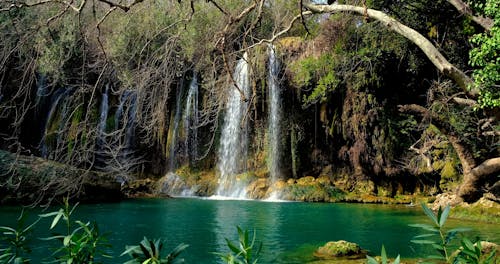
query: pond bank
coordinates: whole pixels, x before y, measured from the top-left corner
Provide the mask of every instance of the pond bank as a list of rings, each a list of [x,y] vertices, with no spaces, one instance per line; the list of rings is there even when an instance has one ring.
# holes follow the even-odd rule
[[[113,175],[79,169],[55,162],[32,156],[17,155],[4,151],[0,151],[0,204],[23,204],[46,203],[67,196],[82,202],[113,202],[128,198],[155,197],[170,198],[171,192],[180,191],[171,188],[172,182],[167,182],[166,177],[158,178],[146,178],[133,180],[120,184]],[[309,202],[336,202],[359,203],[392,204],[405,204],[409,206],[417,206],[422,202],[433,202],[435,197],[418,194],[404,194],[392,196],[382,196],[371,193],[360,188],[352,192],[348,192],[337,187],[337,183],[325,176],[317,178],[307,176],[302,178],[279,182],[272,187],[278,186],[282,192],[282,199],[287,200]],[[495,223],[500,223],[500,204],[494,200],[494,196],[488,194],[473,204],[461,203],[454,207],[451,214],[452,218]],[[190,195],[205,197],[213,195],[217,179],[214,171],[206,171],[195,173],[188,171],[181,172],[177,177],[176,188],[193,190]],[[248,179],[253,179],[252,183],[248,185],[249,192],[261,200],[270,188],[258,172],[251,175],[246,175]]]

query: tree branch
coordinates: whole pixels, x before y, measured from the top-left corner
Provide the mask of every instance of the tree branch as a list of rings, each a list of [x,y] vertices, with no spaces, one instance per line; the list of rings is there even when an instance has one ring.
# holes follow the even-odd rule
[[[454,6],[461,14],[466,16],[484,28],[485,30],[490,31],[494,24],[494,20],[490,18],[487,17],[477,16],[474,15],[471,8],[464,2],[460,0],[447,0],[450,4]]]
[[[328,5],[315,5],[308,3],[303,5],[308,9],[315,13],[350,12],[365,15],[378,21],[388,28],[401,35],[409,40],[419,47],[440,72],[452,79],[459,85],[465,93],[471,97],[478,97],[478,89],[473,89],[469,90],[470,87],[474,87],[474,81],[463,72],[448,61],[428,39],[415,30],[401,23],[395,19],[380,11],[372,9],[366,9],[362,7],[347,5],[340,5],[336,4]]]

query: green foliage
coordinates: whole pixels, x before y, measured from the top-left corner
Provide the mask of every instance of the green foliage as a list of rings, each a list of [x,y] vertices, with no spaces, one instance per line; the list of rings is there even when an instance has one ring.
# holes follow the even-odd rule
[[[105,237],[100,234],[97,224],[88,222],[87,223],[77,220],[72,222],[71,217],[77,205],[70,207],[67,197],[64,201],[64,206],[57,211],[52,212],[40,215],[41,218],[49,217],[53,217],[50,227],[50,230],[57,226],[62,218],[66,232],[65,234],[56,233],[52,236],[44,239],[45,240],[57,240],[62,243],[53,253],[56,262],[69,264],[74,263],[84,263],[89,264],[100,263],[94,259],[98,256],[111,257],[106,254],[104,249],[110,247]]]
[[[317,58],[313,57],[307,57],[292,64],[291,68],[294,73],[293,76],[293,83],[298,87],[309,87],[314,86],[314,87],[311,93],[303,98],[304,105],[308,105],[320,102],[326,102],[328,94],[336,89],[340,82],[340,81],[335,74],[334,68],[336,64],[336,60],[333,58],[332,54],[326,53]]]
[[[33,227],[38,223],[39,219],[27,226],[25,224],[27,216],[23,210],[17,220],[17,224],[16,228],[5,226],[0,226],[0,263],[10,264],[11,263],[17,264],[26,263],[30,263],[30,261],[26,256],[31,252],[31,248],[27,244],[29,236],[33,230]]]
[[[367,263],[370,264],[388,264],[388,258],[385,249],[384,245],[382,245],[381,254],[381,260],[380,262],[378,261],[374,258],[370,256],[367,256]],[[398,255],[394,261],[389,264],[399,264],[400,262],[400,255]]]
[[[171,264],[184,263],[184,259],[177,257],[189,246],[186,244],[180,244],[170,252],[167,256],[163,257],[162,256],[163,241],[161,239],[149,240],[145,236],[139,245],[131,246],[127,246],[125,251],[120,255],[129,255],[132,259],[124,264]]]
[[[455,259],[454,263],[483,264],[490,264],[495,263],[496,248],[492,252],[487,256],[483,258],[481,242],[474,243],[467,238],[465,236],[461,241],[462,246],[459,253]]]
[[[500,0],[488,0],[483,3],[478,1],[474,5],[475,8],[481,11],[487,16],[491,18],[495,21],[493,26],[490,31],[474,35],[471,39],[471,43],[475,46],[470,51],[470,64],[475,67],[473,74],[476,85],[480,88],[480,97],[478,101],[481,107],[500,107],[500,20]]]
[[[262,248],[262,243],[259,244],[258,248],[256,248],[255,241],[256,237],[255,230],[252,239],[250,242],[249,234],[248,230],[243,231],[240,227],[237,227],[238,234],[239,238],[238,240],[238,244],[235,243],[226,238],[227,245],[231,252],[225,254],[223,253],[217,253],[225,263],[230,264],[254,264],[258,263],[258,257]]]
[[[73,16],[63,16],[56,24],[55,29],[45,28],[35,37],[37,44],[37,49],[40,55],[37,61],[37,69],[41,74],[52,77],[56,81],[64,81],[64,79],[68,77],[65,73],[69,68],[74,67],[74,65],[67,65],[71,60],[80,56],[82,51],[80,45],[79,25],[77,20],[75,20]]]
[[[432,222],[432,225],[424,224],[413,224],[409,226],[421,228],[426,231],[430,231],[431,233],[422,234],[415,237],[411,241],[412,243],[419,244],[428,244],[432,246],[440,255],[429,256],[432,258],[440,259],[444,260],[449,263],[451,263],[450,249],[448,247],[450,242],[456,237],[458,230],[451,230],[447,232],[443,229],[451,208],[448,204],[443,211],[440,207],[436,216],[433,211],[422,202],[422,207],[425,213]],[[438,239],[432,240],[429,239],[436,237],[437,235]]]
[[[468,228],[457,228],[446,231],[444,226],[451,210],[449,205],[444,208],[444,210],[440,207],[436,216],[435,213],[422,202],[422,207],[425,213],[432,222],[432,225],[424,224],[412,224],[411,227],[417,227],[429,232],[431,232],[417,236],[410,242],[417,244],[425,244],[430,245],[440,254],[438,255],[429,256],[429,258],[444,260],[448,263],[454,263],[455,256],[451,254],[453,251],[450,247],[451,242],[456,238],[459,232],[468,231]]]

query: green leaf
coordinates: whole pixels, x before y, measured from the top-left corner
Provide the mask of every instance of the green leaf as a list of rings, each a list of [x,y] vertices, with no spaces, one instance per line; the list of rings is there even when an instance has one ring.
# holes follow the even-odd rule
[[[408,226],[413,227],[422,228],[422,229],[433,232],[438,233],[439,233],[439,229],[437,227],[426,224],[411,224]]]
[[[56,211],[44,214],[40,214],[39,217],[45,218],[46,217],[50,217],[58,214],[63,210],[61,209],[58,211]]]
[[[461,242],[462,242],[463,247],[467,249],[473,250],[475,247],[473,243],[466,237],[464,237]]]
[[[469,228],[459,227],[460,228],[455,228],[448,231],[449,232],[457,232],[457,233],[470,231],[473,229]]]
[[[395,260],[394,260],[393,264],[399,264],[400,262],[400,256],[399,254]]]
[[[72,237],[71,235],[67,235],[69,236],[65,236],[63,241],[63,245],[66,247],[68,246],[70,241]]]
[[[131,252],[139,250],[139,246],[126,246],[126,250],[122,253],[121,253],[120,257],[121,256],[131,253]]]
[[[410,242],[417,244],[435,244],[435,242],[431,240],[411,240]]]
[[[381,254],[382,261],[384,264],[387,263],[387,256],[386,251],[384,245],[382,245]]]
[[[440,225],[438,226],[443,227],[449,215],[450,211],[450,205],[447,205],[443,211],[441,215],[440,213],[439,224]]]
[[[432,244],[432,246],[435,250],[436,249],[441,252],[442,251],[444,251],[444,247],[441,245],[437,244],[433,243],[435,244]]]
[[[179,255],[188,247],[190,246],[187,244],[182,243],[180,244],[175,248],[174,248],[170,254],[174,258],[175,258]]]
[[[239,248],[232,242],[228,239],[226,237],[226,240],[227,244],[231,251],[233,251],[233,253],[238,254],[241,252]]]
[[[439,224],[435,214],[433,212],[430,208],[429,209],[425,203],[421,203],[421,205],[426,215],[438,226]]]
[[[436,236],[436,234],[423,234],[421,235],[415,236],[412,238],[422,238],[427,237]]]
[[[367,261],[368,259],[367,263],[370,264],[379,264],[376,259],[372,258],[374,257],[367,256]]]
[[[63,215],[64,213],[62,209],[60,209],[59,212],[54,218],[51,224],[50,229],[53,229],[57,224],[60,219]]]

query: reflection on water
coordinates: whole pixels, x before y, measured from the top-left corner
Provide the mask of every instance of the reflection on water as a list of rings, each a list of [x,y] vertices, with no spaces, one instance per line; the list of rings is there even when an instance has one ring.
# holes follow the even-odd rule
[[[123,263],[127,258],[118,257],[126,245],[137,244],[145,235],[149,238],[162,238],[166,239],[165,250],[170,250],[182,242],[190,245],[182,255],[186,259],[186,263],[221,263],[213,252],[229,252],[224,238],[237,241],[237,226],[256,233],[257,242],[263,242],[263,249],[259,264],[274,263],[282,264],[305,263],[312,259],[311,255],[315,248],[329,241],[342,239],[358,243],[362,247],[378,253],[383,243],[387,249],[389,255],[400,254],[404,257],[426,256],[431,250],[409,244],[410,239],[422,231],[407,226],[412,223],[426,223],[427,219],[419,208],[411,208],[400,206],[350,204],[278,203],[252,201],[225,201],[181,198],[183,199],[141,199],[109,204],[79,205],[74,220],[96,221],[103,232],[110,232],[109,238],[113,248],[115,259],[103,261],[107,263]],[[500,229],[498,225],[482,224],[450,220],[447,227],[470,226],[474,229],[473,234],[479,234],[482,238],[500,243]],[[20,211],[19,207],[0,207],[0,225],[13,225]],[[47,255],[47,241],[33,240],[34,250],[33,263],[41,263],[42,257]],[[34,237],[49,237],[50,219],[45,219],[34,232]]]

